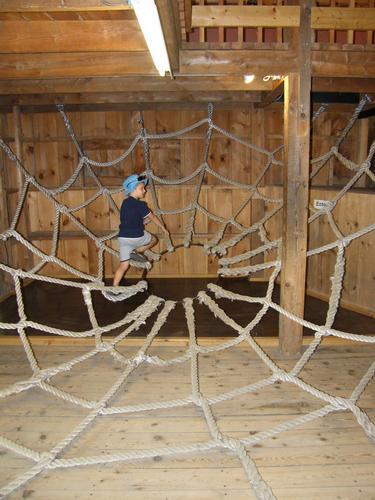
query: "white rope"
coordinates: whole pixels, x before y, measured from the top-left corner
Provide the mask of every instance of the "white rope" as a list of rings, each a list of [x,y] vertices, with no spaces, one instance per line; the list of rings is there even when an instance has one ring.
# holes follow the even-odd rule
[[[0,489],[0,496],[6,496],[45,470],[52,469],[144,460],[158,456],[173,456],[220,449],[229,451],[239,459],[256,497],[260,499],[276,498],[251,458],[251,447],[278,434],[336,411],[350,411],[369,438],[375,441],[375,426],[357,403],[375,374],[375,362],[370,365],[348,398],[333,396],[305,382],[298,376],[328,335],[374,345],[375,337],[332,329],[338,308],[343,285],[346,247],[353,241],[375,230],[375,222],[351,234],[345,234],[334,217],[334,208],[361,176],[366,175],[374,181],[375,177],[370,168],[375,152],[375,142],[371,145],[367,160],[359,166],[343,156],[338,150],[367,100],[367,96],[360,103],[349,122],[329,152],[311,161],[314,177],[330,158],[334,157],[354,175],[332,200],[329,207],[312,213],[308,223],[325,216],[335,237],[333,242],[308,251],[307,257],[332,250],[337,254],[332,281],[330,300],[324,325],[318,325],[296,316],[275,303],[272,299],[275,284],[281,268],[281,239],[270,240],[265,226],[282,208],[282,200],[266,197],[258,190],[270,166],[283,166],[275,157],[280,148],[270,152],[248,143],[214,124],[212,104],[208,108],[208,117],[173,133],[149,134],[140,119],[140,131],[126,151],[110,162],[97,162],[85,156],[63,107],[58,107],[67,130],[79,154],[78,164],[70,178],[61,187],[49,189],[41,185],[22,165],[8,146],[0,139],[0,147],[14,163],[24,180],[10,228],[0,234],[1,241],[13,239],[41,260],[30,270],[17,269],[0,262],[0,270],[10,275],[14,282],[19,320],[12,323],[0,322],[0,330],[17,330],[32,371],[32,376],[0,390],[0,399],[35,388],[89,411],[82,421],[49,452],[40,453],[0,435],[0,446],[34,462],[33,466]],[[260,247],[229,258],[221,258],[219,273],[230,276],[250,274],[268,268],[272,269],[265,297],[251,297],[230,292],[214,284],[207,286],[217,299],[233,300],[260,305],[260,310],[244,328],[235,322],[208,293],[202,291],[194,298],[187,298],[183,301],[190,346],[171,360],[147,353],[177,303],[151,295],[141,305],[118,321],[107,325],[99,325],[92,296],[94,291],[99,291],[110,301],[124,300],[147,289],[147,283],[143,281],[129,287],[106,287],[103,282],[105,253],[117,256],[117,252],[105,244],[117,236],[115,230],[97,238],[73,213],[88,207],[100,197],[105,196],[111,209],[118,213],[118,208],[112,196],[121,192],[122,188],[107,189],[93,168],[108,168],[123,161],[141,141],[143,143],[146,171],[156,212],[159,216],[188,213],[184,244],[189,247],[194,236],[197,211],[219,224],[220,228],[205,247],[206,252],[222,255],[244,238],[257,233],[262,243]],[[196,407],[205,420],[212,439],[200,443],[85,457],[61,458],[61,454],[100,417],[188,406]],[[215,405],[241,396],[248,395],[279,382],[292,384],[327,404],[319,409],[264,431],[236,440],[222,433],[215,419]],[[25,278],[80,289],[92,327],[84,331],[72,331],[53,327],[32,320],[26,315],[21,282]],[[199,372],[200,355],[225,351],[244,342],[251,349],[270,372],[267,377],[223,393],[207,396],[202,393]],[[112,399],[119,393],[131,374],[145,363],[158,368],[180,365],[190,361],[191,393],[182,398],[122,406],[111,406]],[[255,340],[257,326],[270,308],[314,332],[314,336],[306,350],[290,371],[282,370]],[[203,161],[191,174],[179,179],[164,179],[154,173],[149,156],[149,141],[178,137],[202,126],[207,130]],[[122,367],[121,375],[98,402],[75,396],[55,385],[50,379],[106,352]],[[253,184],[245,184],[222,175],[209,164],[209,152],[213,130],[265,156],[265,165]],[[50,254],[43,253],[16,230],[31,185],[52,203],[54,214]],[[27,335],[28,328],[53,335],[77,338],[91,337],[95,339],[95,347],[71,360],[42,370]],[[96,275],[85,274],[57,257],[62,213],[93,242],[98,250],[98,267]],[[247,190],[248,194],[231,217],[225,219],[198,203],[206,172],[226,183]],[[200,346],[197,339],[194,308],[194,299],[199,300],[221,321],[238,333],[234,338],[214,346]],[[169,210],[160,209],[156,186],[185,184],[197,178],[192,199],[188,206]],[[55,197],[72,187],[84,169],[93,179],[97,187],[95,193],[82,203],[74,207],[65,206]],[[117,346],[154,315],[164,304],[142,346],[134,356],[126,357]],[[254,198],[276,205],[258,221],[247,227],[237,222],[237,218]],[[52,263],[84,281],[74,281],[37,274],[48,263]],[[238,267],[231,267],[263,254],[265,262]],[[228,226],[239,232],[226,241],[222,241]],[[158,261],[162,255],[149,251],[145,253],[151,262]],[[113,339],[105,340],[102,335],[120,329]],[[167,250],[174,251],[173,243],[168,239]],[[276,258],[267,256],[268,252],[277,253]]]

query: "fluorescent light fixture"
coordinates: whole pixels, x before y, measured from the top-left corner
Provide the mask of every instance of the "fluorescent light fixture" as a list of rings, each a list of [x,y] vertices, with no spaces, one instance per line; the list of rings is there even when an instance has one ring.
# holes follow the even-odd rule
[[[152,58],[160,76],[165,76],[166,71],[167,72],[171,73],[170,63],[158,12],[154,0],[131,0],[131,4],[134,10]]]
[[[244,83],[248,84],[253,82],[255,78],[255,75],[253,74],[246,74],[248,75],[244,75]]]

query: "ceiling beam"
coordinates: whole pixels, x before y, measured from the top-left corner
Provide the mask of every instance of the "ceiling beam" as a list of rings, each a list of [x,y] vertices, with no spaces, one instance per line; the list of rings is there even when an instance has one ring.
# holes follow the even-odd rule
[[[312,80],[312,91],[316,92],[320,92],[357,93],[375,93],[375,78],[341,78],[319,77],[314,77]]]
[[[298,63],[294,52],[283,50],[274,51],[270,50],[201,50],[181,50],[180,55],[180,71],[185,74],[226,74],[244,74],[253,73],[259,78],[269,74],[277,74],[284,75],[298,70]],[[361,50],[354,47],[350,50],[312,50],[312,70],[313,76],[335,77],[372,77],[375,73],[375,50]]]
[[[79,77],[83,78],[107,76],[156,75],[156,71],[148,51],[140,52],[127,51],[129,52],[100,52],[9,54],[3,54],[0,60],[0,79],[53,78]],[[253,85],[258,85],[264,76],[277,74],[281,75],[298,70],[298,65],[294,52],[285,50],[180,50],[180,74],[184,76],[194,76],[210,78],[224,76],[242,75],[252,73],[257,78]],[[370,78],[375,74],[375,50],[359,50],[354,47],[350,50],[312,50],[312,70],[313,76],[327,77],[347,77]],[[160,79],[160,85],[164,84],[166,80]]]
[[[284,81],[279,81],[278,83],[272,91],[268,92],[262,92],[262,96],[260,102],[255,106],[260,109],[264,108],[268,106],[282,97],[284,93]]]
[[[92,21],[88,20],[82,21],[5,21],[1,22],[0,39],[0,53],[40,53],[71,52],[82,51],[86,52],[117,51],[147,51],[147,46],[137,21],[128,20],[124,21],[112,20],[108,21],[98,20]]]
[[[330,77],[347,77],[370,78],[375,75],[375,50],[356,50],[355,46],[350,50],[340,49],[335,51],[323,50],[312,50],[312,72],[313,76]]]
[[[180,34],[180,29],[179,14],[177,4],[172,0],[156,0],[156,3],[159,15],[164,36],[171,67],[173,72],[177,72],[179,68],[179,64]]]
[[[70,78],[46,79],[6,80],[0,80],[0,94],[4,96],[9,95],[33,94],[37,95],[44,94],[50,95],[57,94],[95,94],[99,95],[133,92],[185,92],[198,93],[208,91],[224,92],[249,91],[263,91],[271,94],[274,85],[272,81],[264,82],[262,80],[256,81],[249,85],[245,84],[241,75],[234,75],[206,78],[208,77],[178,76],[173,80],[165,79],[155,76],[140,78],[136,76],[120,77]],[[313,77],[312,88],[314,92],[359,93],[375,94],[375,78],[353,78]],[[273,95],[277,94],[276,89]]]
[[[299,27],[300,6],[229,6],[192,6],[192,27],[282,27]],[[365,30],[373,30],[375,25],[375,8],[370,8],[311,7],[311,25],[312,29],[342,29]]]
[[[79,77],[109,76],[136,75],[156,75],[157,71],[148,52],[130,52],[101,52],[49,53],[43,54],[39,53],[27,54],[3,54],[0,59],[0,79],[28,78]]]
[[[63,0],[65,1],[57,0],[0,0],[0,12],[73,12],[78,11],[82,12],[87,11],[104,11],[131,10],[130,6],[124,2],[118,5],[107,5],[103,4],[102,0]]]
[[[180,50],[180,72],[186,74],[204,74],[208,76],[211,74],[247,74],[251,73],[261,77],[270,74],[283,74],[297,70],[297,62],[294,52],[285,50]]]
[[[39,94],[17,95],[0,96],[0,106],[21,106],[57,104],[88,104],[99,103],[104,104],[127,103],[139,103],[146,102],[150,103],[187,102],[208,102],[233,103],[237,102],[248,103],[259,102],[261,97],[261,91],[251,91],[223,92],[212,90],[200,93],[184,91],[173,92],[169,91],[159,92],[138,92],[96,93],[46,94]]]
[[[107,104],[103,103],[83,104],[67,104],[64,106],[66,111],[91,111],[95,112],[106,111],[128,111],[151,110],[181,110],[185,109],[190,110],[196,109],[201,110],[207,110],[207,105],[213,101],[207,100],[203,100],[198,102],[181,101],[161,102],[147,102],[111,103]],[[215,109],[224,109],[229,110],[238,109],[243,110],[253,105],[253,103],[248,101],[241,102],[241,101],[220,101],[214,102]],[[39,113],[56,112],[56,104],[36,105],[28,105],[20,106],[21,113]],[[11,113],[13,109],[9,106],[0,106],[0,113]]]
[[[0,80],[0,95],[28,94],[101,93],[132,92],[136,91],[141,92],[149,91],[154,92],[163,91],[167,92],[186,91],[192,92],[213,91],[239,91],[272,90],[272,82],[255,82],[250,86],[244,83],[243,75],[230,75],[217,77],[195,76],[181,76],[175,75],[175,79],[163,79],[158,76],[150,76],[139,78],[139,76],[115,77],[68,78],[5,80]]]

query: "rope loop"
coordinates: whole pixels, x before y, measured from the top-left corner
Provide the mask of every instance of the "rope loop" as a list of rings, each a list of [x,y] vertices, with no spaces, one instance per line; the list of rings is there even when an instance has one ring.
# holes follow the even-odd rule
[[[194,451],[200,452],[221,448],[231,449],[239,459],[258,498],[273,499],[272,491],[265,483],[245,448],[337,410],[351,411],[367,435],[375,440],[375,426],[356,403],[375,375],[375,363],[371,365],[347,399],[329,394],[304,381],[299,375],[320,345],[323,338],[328,336],[375,344],[375,337],[344,332],[332,329],[342,293],[346,257],[344,249],[350,242],[375,230],[375,223],[344,237],[332,212],[336,205],[363,174],[375,182],[371,167],[375,151],[375,141],[371,146],[366,160],[359,166],[339,152],[341,143],[348,134],[367,100],[367,95],[359,104],[347,125],[328,152],[312,160],[311,179],[334,157],[354,176],[339,191],[328,207],[317,210],[311,209],[310,223],[320,217],[326,217],[335,237],[333,242],[307,252],[308,256],[330,251],[336,255],[335,269],[331,281],[331,295],[324,325],[317,325],[284,309],[272,299],[281,267],[281,238],[270,241],[275,216],[282,208],[282,201],[262,193],[265,178],[273,166],[282,166],[275,156],[284,146],[269,151],[252,144],[213,123],[213,103],[207,106],[207,118],[172,133],[149,134],[140,112],[139,131],[127,150],[113,161],[97,162],[86,155],[75,136],[72,126],[62,104],[57,105],[67,131],[77,150],[79,161],[72,175],[58,188],[48,189],[29,173],[6,143],[0,139],[0,148],[15,164],[19,178],[25,181],[19,192],[18,201],[10,227],[0,234],[0,241],[7,241],[11,236],[39,261],[29,272],[0,262],[0,269],[14,279],[19,322],[0,324],[0,328],[17,330],[32,374],[28,380],[19,381],[0,391],[1,398],[35,388],[89,412],[56,447],[41,454],[0,436],[0,445],[36,462],[32,468],[0,490],[0,497],[21,486],[45,469],[122,461],[131,462],[157,456],[169,456]],[[127,287],[106,287],[104,283],[104,264],[108,257],[118,257],[119,252],[111,248],[110,242],[118,233],[112,229],[97,237],[74,213],[88,207],[103,195],[110,211],[118,213],[118,207],[113,196],[122,193],[122,187],[109,189],[93,167],[111,168],[128,158],[140,144],[143,148],[145,169],[155,213],[159,216],[176,214],[184,220],[184,247],[194,244],[193,236],[199,236],[196,219],[201,214],[219,227],[209,240],[204,233],[204,253],[223,255],[243,241],[246,245],[259,237],[263,245],[219,261],[219,273],[228,276],[247,276],[267,269],[271,271],[265,296],[242,296],[211,283],[206,291],[200,291],[195,297],[183,299],[189,336],[189,345],[170,360],[147,353],[176,303],[152,295],[113,324],[99,325],[94,297],[98,291],[109,301],[119,302],[147,289],[145,280]],[[57,459],[74,440],[80,437],[99,415],[116,415],[182,407],[192,403],[201,408],[197,413],[204,418],[211,436],[209,441],[154,450],[128,450],[110,455]],[[290,383],[325,403],[323,407],[250,436],[235,439],[221,431],[215,419],[213,405],[252,394],[280,381]],[[81,290],[91,326],[87,331],[70,331],[35,322],[26,314],[21,277]],[[120,407],[110,406],[111,399],[117,397],[133,371],[143,363],[157,367],[178,366],[186,362],[190,363],[190,389],[186,398],[148,402]],[[201,358],[240,345],[245,341],[271,374],[260,380],[244,382],[241,386],[208,398],[202,390],[200,366]],[[254,339],[256,329],[263,316],[272,310],[315,332],[314,337],[290,372],[283,370]],[[204,142],[204,153],[197,168],[188,175],[174,179],[156,175],[150,161],[150,141],[176,139],[199,128]],[[117,378],[99,401],[88,400],[52,384],[50,380],[105,352],[120,366]],[[212,136],[217,134],[256,153],[255,158],[263,157],[263,165],[248,184],[226,177],[208,164]],[[30,186],[52,205],[52,248],[46,253],[27,240],[17,229],[25,200]],[[28,328],[63,337],[92,338],[94,345],[70,360],[41,370],[27,333]],[[98,266],[96,274],[85,274],[57,257],[61,223],[65,217],[69,224],[78,228],[98,249]],[[224,324],[234,330],[233,338],[217,345],[198,345],[193,304],[196,299]],[[214,176],[220,183],[238,188],[238,200],[233,198],[232,214],[220,216],[222,207],[213,205],[216,212],[210,212],[200,202],[211,186],[206,185],[207,176]],[[156,186],[187,185],[192,200],[172,210],[161,210]],[[92,195],[79,205],[69,208],[60,200],[82,174],[90,176],[94,187]],[[218,299],[243,302],[257,305],[257,312],[247,325],[239,324],[221,308]],[[127,357],[118,346],[148,321],[154,323],[139,349]],[[49,261],[77,279],[65,280],[38,273]],[[244,210],[252,210],[252,200],[264,206],[263,217],[251,224]],[[148,270],[163,253],[145,253],[150,262],[142,264],[131,261],[132,266]],[[169,253],[176,249],[168,236],[165,245]],[[255,258],[254,265],[238,267],[238,263]],[[108,341],[103,341],[106,333],[115,335]],[[233,233],[227,240],[228,224]],[[247,218],[246,226],[236,222]]]

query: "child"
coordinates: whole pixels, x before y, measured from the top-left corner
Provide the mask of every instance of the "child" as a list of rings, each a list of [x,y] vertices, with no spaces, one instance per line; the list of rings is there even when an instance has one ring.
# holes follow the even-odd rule
[[[146,250],[154,246],[158,241],[155,236],[144,230],[145,219],[153,222],[162,229],[165,234],[168,234],[168,230],[164,226],[160,220],[150,211],[146,203],[142,200],[146,194],[146,186],[148,182],[147,177],[134,174],[126,178],[123,184],[126,197],[122,203],[120,213],[120,222],[118,239],[119,243],[120,257],[120,264],[114,275],[113,286],[118,286],[129,267],[129,260],[131,259],[140,262],[146,262],[147,260],[142,254]]]

